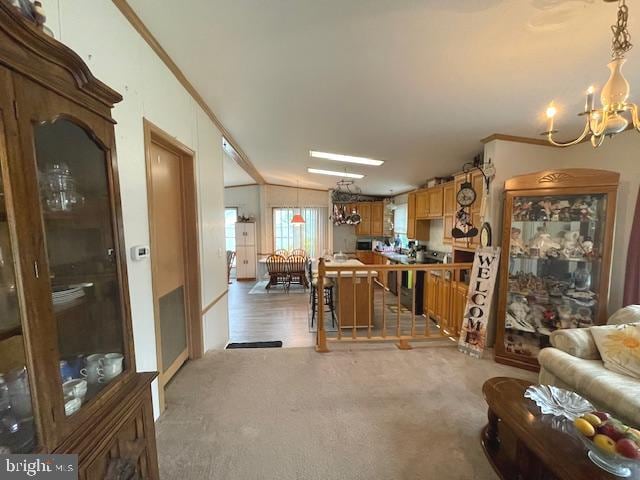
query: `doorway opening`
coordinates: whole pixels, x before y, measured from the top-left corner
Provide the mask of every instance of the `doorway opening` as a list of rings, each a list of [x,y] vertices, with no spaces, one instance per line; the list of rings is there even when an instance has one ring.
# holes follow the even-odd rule
[[[161,411],[165,409],[164,389],[185,362],[189,359],[201,358],[203,354],[203,335],[200,317],[201,306],[197,219],[197,206],[195,168],[195,152],[144,118],[147,194],[148,202],[156,348],[159,377],[159,398]]]

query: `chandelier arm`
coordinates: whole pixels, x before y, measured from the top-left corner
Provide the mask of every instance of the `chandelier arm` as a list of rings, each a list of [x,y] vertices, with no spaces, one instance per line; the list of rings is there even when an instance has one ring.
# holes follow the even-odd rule
[[[552,137],[553,131],[548,132],[547,137],[549,142],[553,145],[559,147],[566,147],[570,146],[575,145],[581,142],[588,136],[591,131],[590,129],[589,122],[586,122],[585,127],[581,135],[577,138],[569,142],[563,143],[555,141]]]
[[[599,122],[598,119],[595,119],[595,124],[593,127],[591,124],[591,115],[589,118],[589,123],[590,131],[593,135],[593,136],[597,137],[601,136],[604,132],[606,128],[607,123],[609,119],[610,113],[608,110],[602,110],[602,117]]]
[[[640,132],[640,123],[638,115],[638,108],[636,104],[631,104],[629,107],[631,111],[632,118],[632,122],[635,129]]]

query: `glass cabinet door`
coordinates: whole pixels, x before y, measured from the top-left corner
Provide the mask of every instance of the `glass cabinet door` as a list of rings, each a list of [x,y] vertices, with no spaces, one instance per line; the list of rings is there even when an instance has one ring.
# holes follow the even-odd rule
[[[57,328],[60,374],[65,414],[70,417],[121,374],[125,366],[123,335],[123,317],[112,218],[107,159],[104,151],[85,130],[72,121],[62,118],[54,122],[36,125],[34,134],[40,196],[44,227],[51,288],[51,300]]]
[[[598,320],[601,282],[607,199],[606,194],[580,194],[547,196],[514,196],[512,206],[508,273],[509,277],[506,307],[504,346],[507,352],[529,357],[536,357],[540,349],[549,345],[548,337],[555,329],[586,327],[596,324]]]
[[[2,174],[0,172],[0,453],[26,453],[34,451],[38,444],[34,419],[25,352],[21,318],[18,300],[18,288],[14,268],[14,259],[8,223]],[[1,116],[0,116],[0,135],[4,134]],[[4,145],[0,137],[0,148]],[[0,152],[1,157],[4,152]]]

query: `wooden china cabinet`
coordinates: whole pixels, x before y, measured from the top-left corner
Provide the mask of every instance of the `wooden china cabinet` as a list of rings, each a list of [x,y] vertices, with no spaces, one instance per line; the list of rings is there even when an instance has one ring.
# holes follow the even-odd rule
[[[136,373],[114,135],[113,105],[122,97],[94,77],[76,53],[47,35],[16,12],[5,0],[0,0],[0,435],[0,451],[14,453],[78,453],[80,479],[158,479],[157,458],[150,385],[157,373]]]
[[[495,347],[495,358],[498,362],[532,370],[538,370],[537,353],[549,344],[549,336],[554,330],[568,328],[583,328],[606,323],[610,281],[611,261],[619,173],[603,170],[578,169],[544,171],[515,177],[505,182],[505,193],[500,271],[497,337]]]

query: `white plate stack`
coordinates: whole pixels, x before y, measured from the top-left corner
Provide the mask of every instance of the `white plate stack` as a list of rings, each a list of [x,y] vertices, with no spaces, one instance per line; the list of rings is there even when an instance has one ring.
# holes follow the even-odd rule
[[[63,305],[71,302],[85,296],[84,286],[69,286],[68,288],[52,292],[52,301],[54,305]]]

